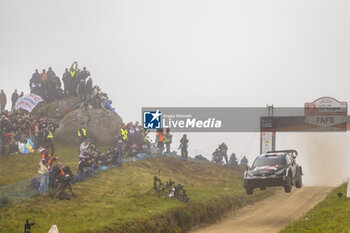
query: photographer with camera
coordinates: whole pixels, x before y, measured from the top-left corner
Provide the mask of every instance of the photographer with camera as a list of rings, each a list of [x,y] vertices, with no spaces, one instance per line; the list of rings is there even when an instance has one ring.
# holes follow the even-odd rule
[[[73,191],[73,190],[71,183],[72,179],[73,181],[74,176],[69,166],[65,166],[61,168],[61,172],[57,175],[57,179],[56,180],[58,184],[58,187],[55,196],[57,198],[64,199],[63,195],[66,188],[68,187],[68,188],[72,194],[73,197],[77,197],[76,196]],[[67,199],[69,200],[69,196]]]

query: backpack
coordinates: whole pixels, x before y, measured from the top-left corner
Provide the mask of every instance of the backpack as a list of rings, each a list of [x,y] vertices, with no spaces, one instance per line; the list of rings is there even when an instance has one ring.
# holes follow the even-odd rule
[[[30,183],[29,187],[38,188],[39,188],[40,184],[41,183],[37,180],[39,179],[33,178],[32,178],[30,182]]]

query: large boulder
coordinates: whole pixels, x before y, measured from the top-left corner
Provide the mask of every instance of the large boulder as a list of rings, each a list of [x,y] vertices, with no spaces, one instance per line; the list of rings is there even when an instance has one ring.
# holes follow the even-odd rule
[[[122,123],[121,117],[115,113],[109,110],[104,109],[100,109],[86,108],[82,107],[69,113],[61,120],[57,129],[55,133],[55,141],[58,142],[70,144],[75,143],[76,145],[79,141],[78,135],[78,129],[83,126],[87,131],[87,136],[91,139],[93,143],[100,145],[109,145],[113,144],[116,135]]]
[[[78,97],[70,97],[72,98],[67,98],[59,100],[57,100],[51,103],[47,103],[43,102],[38,104],[34,109],[32,113],[32,114],[40,116],[49,118],[57,123],[65,117],[65,115],[72,111],[76,109],[80,106]]]

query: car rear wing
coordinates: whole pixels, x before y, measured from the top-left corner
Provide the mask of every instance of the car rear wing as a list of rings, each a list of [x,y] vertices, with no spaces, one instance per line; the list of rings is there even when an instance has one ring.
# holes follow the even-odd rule
[[[267,153],[289,153],[293,158],[294,156],[294,158],[298,156],[298,152],[295,150],[279,150],[275,151],[270,151]]]

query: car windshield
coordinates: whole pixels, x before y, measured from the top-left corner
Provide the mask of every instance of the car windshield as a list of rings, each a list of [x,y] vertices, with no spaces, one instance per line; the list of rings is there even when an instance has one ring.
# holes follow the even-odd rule
[[[270,156],[266,157],[258,157],[254,162],[253,167],[263,166],[280,165],[285,165],[286,163],[285,158],[282,156]]]

